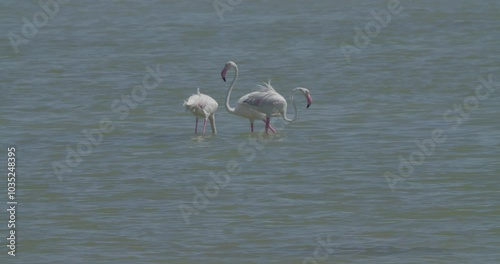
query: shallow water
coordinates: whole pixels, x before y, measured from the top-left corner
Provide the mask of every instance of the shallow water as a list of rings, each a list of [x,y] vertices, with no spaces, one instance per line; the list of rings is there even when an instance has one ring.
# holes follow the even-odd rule
[[[10,32],[23,36],[23,16],[32,21],[33,15],[43,10],[37,1],[4,1],[1,7],[0,77],[3,97],[0,142],[6,157],[6,147],[13,145],[17,148],[17,257],[9,257],[5,246],[0,258],[5,263],[273,263],[500,263],[500,179],[500,125],[498,121],[500,85],[477,89],[486,79],[500,84],[499,5],[498,1],[402,1],[385,25],[363,40],[356,30],[377,30],[371,11],[389,10],[387,1],[242,1],[219,17],[211,1],[173,3],[169,1],[109,1],[93,5],[75,1],[59,5],[59,10],[15,51],[8,38]],[[315,102],[306,110],[304,98],[298,98],[299,120],[288,124],[274,119],[277,134],[263,135],[264,122],[255,122],[257,132],[250,136],[248,121],[225,112],[224,101],[228,84],[222,81],[219,73],[228,59],[239,64],[240,76],[230,104],[270,77],[276,90],[285,96],[296,86],[309,87]],[[181,103],[199,88],[220,102],[216,117],[218,134],[194,135],[194,117],[185,111]],[[160,73],[158,86],[141,95],[135,90],[149,74],[147,66]],[[7,237],[7,215],[1,216],[0,232]],[[97,133],[102,120],[108,121],[112,131]],[[69,170],[58,176],[52,166],[57,163]],[[80,160],[68,154],[79,149],[86,153]],[[96,145],[89,145],[85,133],[91,135]],[[140,100],[118,103],[133,95]]]

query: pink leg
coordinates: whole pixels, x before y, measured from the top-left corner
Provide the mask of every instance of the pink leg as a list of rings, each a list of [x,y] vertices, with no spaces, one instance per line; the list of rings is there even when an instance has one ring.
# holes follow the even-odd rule
[[[195,135],[197,133],[198,119],[198,117],[196,117],[195,130]]]
[[[274,133],[276,133],[276,131],[269,123],[269,129]],[[266,122],[265,118],[263,121]]]
[[[207,119],[205,117],[203,127],[203,134],[205,134],[206,123]]]
[[[254,126],[253,122],[250,122],[251,133],[252,132],[254,132]]]
[[[270,117],[266,117],[265,122],[266,123],[265,128],[265,133],[268,134],[269,125],[270,119]]]
[[[274,133],[276,133],[276,131],[271,125],[270,123],[269,125],[269,129]]]

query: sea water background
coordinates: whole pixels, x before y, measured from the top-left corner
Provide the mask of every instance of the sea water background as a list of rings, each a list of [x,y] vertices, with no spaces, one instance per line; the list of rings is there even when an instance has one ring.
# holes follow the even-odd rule
[[[364,44],[355,31],[374,21],[371,11],[387,10],[388,1],[239,1],[219,18],[212,1],[69,1],[16,52],[9,41],[9,32],[22,36],[23,16],[30,20],[42,9],[38,1],[3,1],[0,7],[0,87],[2,96],[0,139],[5,172],[7,147],[13,145],[17,150],[17,257],[8,257],[6,202],[1,207],[2,263],[427,263],[500,263],[500,153],[499,88],[474,102],[475,88],[481,84],[480,77],[500,83],[500,1],[400,1],[400,12],[391,16],[390,22]],[[314,104],[306,111],[304,98],[297,98],[299,117],[293,124],[276,121],[277,135],[263,136],[263,122],[256,122],[257,133],[250,135],[248,121],[227,113],[223,106],[228,83],[223,83],[219,74],[226,60],[235,60],[241,72],[230,104],[270,77],[276,90],[286,96],[296,85],[311,89]],[[194,135],[194,117],[183,109],[182,102],[198,88],[220,102],[216,117],[219,134]],[[67,147],[74,149],[87,138],[80,131],[99,128],[99,121],[109,118],[116,129],[103,135],[102,142],[59,180],[51,166],[55,161],[66,165]],[[110,109],[113,101],[130,94],[148,73],[145,67],[158,65],[164,80],[124,117]],[[421,150],[414,141],[430,139],[434,129],[442,129],[447,140],[436,145],[433,153],[410,169],[400,161]],[[194,196],[215,182],[210,173],[223,174],[228,166],[236,169],[226,185],[210,191],[208,200]],[[354,44],[357,38],[360,49],[347,60],[341,49]],[[178,206],[199,207],[187,223]],[[0,182],[2,202],[7,200],[6,177]],[[470,107],[459,113],[454,109],[466,100]]]

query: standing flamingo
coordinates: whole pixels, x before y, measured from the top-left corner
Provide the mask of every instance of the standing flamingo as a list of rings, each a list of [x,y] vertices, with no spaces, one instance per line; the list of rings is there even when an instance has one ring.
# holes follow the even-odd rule
[[[205,133],[206,123],[207,119],[209,119],[213,135],[217,133],[216,129],[214,116],[216,111],[218,107],[218,103],[211,97],[207,95],[200,93],[199,87],[197,93],[191,96],[185,102],[184,100],[184,105],[187,110],[191,111],[196,118],[195,133],[196,135],[197,131],[198,123],[198,118],[200,117],[204,118],[203,130],[203,134]]]
[[[238,76],[238,68],[236,64],[231,61],[227,61],[225,66],[221,73],[222,78],[226,83],[226,75],[227,71],[231,68],[235,69],[235,74],[228,91],[226,97],[225,107],[228,112],[249,119],[251,132],[254,132],[254,120],[262,120],[265,122],[266,115],[265,114],[254,109],[250,106],[244,102],[255,96],[263,96],[259,93],[265,93],[265,91],[259,91],[247,94],[243,96],[239,99],[235,108],[232,108],[229,104],[229,100],[231,92],[237,80]],[[273,132],[275,132],[275,129],[269,125],[269,129]]]
[[[306,108],[309,108],[312,103],[312,98],[309,90],[305,88],[299,87],[293,89],[290,93],[290,99],[294,108],[294,117],[290,119],[287,116],[287,103],[285,99],[278,93],[274,89],[269,83],[264,83],[267,87],[267,93],[264,95],[266,96],[250,98],[244,102],[249,105],[254,109],[256,109],[266,115],[265,121],[266,125],[265,131],[267,135],[270,125],[270,118],[273,116],[281,116],[285,121],[290,122],[295,121],[298,115],[297,109],[294,100],[293,95],[296,91],[300,91],[304,96],[306,98],[307,104]]]
[[[307,109],[312,103],[312,98],[308,89],[300,87],[294,88],[291,92],[291,101],[295,111],[294,117],[290,119],[286,116],[287,106],[287,101],[278,93],[274,89],[269,83],[263,83],[266,85],[261,87],[261,91],[252,92],[244,96],[239,99],[237,107],[243,108],[248,112],[256,112],[264,115],[266,124],[265,131],[267,135],[269,129],[274,132],[276,131],[270,126],[270,117],[280,115],[286,122],[291,122],[295,121],[298,115],[296,106],[292,96],[296,91],[300,91],[305,97],[307,101]],[[220,74],[225,82],[225,75],[229,68],[235,68],[235,76],[232,82],[226,97],[226,108],[228,112],[235,113],[235,109],[231,109],[228,105],[230,93],[236,81],[238,74],[238,69],[236,64],[229,60]],[[253,129],[252,119],[251,118],[252,131]]]

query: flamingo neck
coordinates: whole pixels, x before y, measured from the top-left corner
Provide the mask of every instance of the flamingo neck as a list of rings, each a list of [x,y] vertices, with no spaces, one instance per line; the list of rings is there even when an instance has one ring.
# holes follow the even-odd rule
[[[292,122],[295,121],[298,116],[298,113],[295,102],[294,103],[294,98],[293,96],[294,92],[298,90],[297,88],[296,88],[292,90],[290,94],[290,99],[292,104],[294,108],[294,117],[291,119],[288,118],[286,114],[287,110],[286,104],[283,112],[283,119],[288,122]]]
[[[238,77],[238,68],[236,65],[235,70],[235,74],[231,83],[228,91],[226,97],[225,107],[228,112],[233,113],[235,112],[235,108],[233,108],[229,105],[230,95],[234,87]]]

